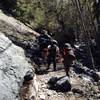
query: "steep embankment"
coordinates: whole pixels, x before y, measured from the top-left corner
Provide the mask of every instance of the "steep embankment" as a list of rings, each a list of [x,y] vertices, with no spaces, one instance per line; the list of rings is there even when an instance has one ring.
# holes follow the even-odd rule
[[[23,47],[24,48],[31,44],[32,43],[34,43],[36,39],[35,36],[38,36],[39,34],[28,27],[24,25],[24,24],[19,21],[15,19],[11,16],[9,16],[5,15],[0,9],[0,31],[2,32],[8,37],[16,44]]]
[[[32,66],[28,63],[26,57],[25,59],[24,50],[19,47],[15,46],[8,38],[3,35],[4,34],[0,32],[0,100],[20,100],[19,97],[20,99],[19,93],[20,87],[22,84],[23,78],[27,71],[32,70]],[[34,87],[34,89],[35,93],[36,91]],[[35,96],[36,96],[36,94],[32,94]],[[36,80],[32,81],[35,82],[35,81]],[[35,87],[35,85],[33,86]]]
[[[32,96],[35,97],[36,97],[36,89],[37,85],[35,85],[35,75],[33,66],[30,64],[28,62],[27,58],[25,56],[24,50],[21,48],[15,45],[16,44],[21,46],[24,48],[25,46],[29,45],[27,41],[32,41],[33,44],[35,40],[35,36],[36,36],[39,34],[37,33],[26,26],[12,17],[5,15],[0,9],[0,100],[20,100],[20,94],[19,96],[20,91],[20,87],[22,86],[23,79],[25,75],[29,70],[33,71],[34,76],[32,84],[33,88],[33,92]],[[12,43],[16,43],[14,44]]]

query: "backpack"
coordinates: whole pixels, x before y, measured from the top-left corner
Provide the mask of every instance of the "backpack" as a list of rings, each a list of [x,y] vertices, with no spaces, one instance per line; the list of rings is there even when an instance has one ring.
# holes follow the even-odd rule
[[[63,54],[65,55],[63,56],[67,56],[69,51],[68,50],[67,48],[64,48]]]
[[[73,51],[74,50],[69,50],[66,48],[64,48],[64,53],[63,51],[64,55],[64,58],[66,58],[66,57],[70,60],[75,60],[75,55]]]
[[[68,54],[68,58],[73,61],[74,59],[75,61],[75,55],[73,51],[74,50],[70,50]]]
[[[50,54],[50,55],[54,56],[52,55],[56,55],[56,45],[51,45],[49,49],[48,50]]]

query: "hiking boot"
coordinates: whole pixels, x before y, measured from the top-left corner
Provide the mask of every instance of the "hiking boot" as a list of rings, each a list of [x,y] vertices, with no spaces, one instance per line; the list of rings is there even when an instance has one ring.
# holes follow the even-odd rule
[[[48,70],[49,70],[49,68],[49,67],[45,69]]]
[[[57,71],[57,69],[55,69],[52,71]]]
[[[67,71],[66,76],[70,77],[69,76],[69,73]]]

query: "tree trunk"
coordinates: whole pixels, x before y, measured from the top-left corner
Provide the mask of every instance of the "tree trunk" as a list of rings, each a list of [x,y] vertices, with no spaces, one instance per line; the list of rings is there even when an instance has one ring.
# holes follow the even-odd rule
[[[82,9],[81,5],[80,0],[75,0],[75,2],[77,9],[79,13],[82,24],[84,33],[84,38],[86,46],[88,58],[88,61],[90,61],[90,66],[95,70],[94,60],[92,54],[89,42],[88,39],[89,41],[89,35],[86,29],[86,26],[84,22],[85,22],[85,21],[82,14]]]
[[[100,14],[100,9],[99,11],[100,7],[100,0],[98,0],[98,3],[97,0],[94,0],[94,6],[93,4],[94,9],[93,7],[94,11],[94,15],[97,23],[97,37],[96,35],[97,40],[98,41],[96,41],[99,48],[100,50],[100,18],[99,20]]]

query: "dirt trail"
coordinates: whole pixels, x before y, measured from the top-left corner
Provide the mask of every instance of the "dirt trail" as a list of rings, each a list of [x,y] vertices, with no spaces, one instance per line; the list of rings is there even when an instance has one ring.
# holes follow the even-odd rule
[[[37,79],[39,87],[38,94],[38,100],[100,100],[98,99],[93,98],[95,97],[90,97],[90,94],[88,92],[89,92],[89,88],[88,90],[85,85],[89,82],[87,80],[85,83],[85,81],[78,77],[77,73],[76,75],[71,69],[70,76],[70,80],[72,87],[72,89],[75,88],[80,90],[84,92],[84,94],[80,93],[74,93],[71,91],[70,91],[67,93],[57,92],[53,90],[49,90],[47,87],[47,83],[50,78],[54,76],[61,77],[61,76],[65,76],[65,72],[64,69],[61,69],[56,71],[52,71],[52,70],[51,68],[48,72],[48,73],[40,75],[37,75]],[[88,95],[86,94],[88,93]]]

